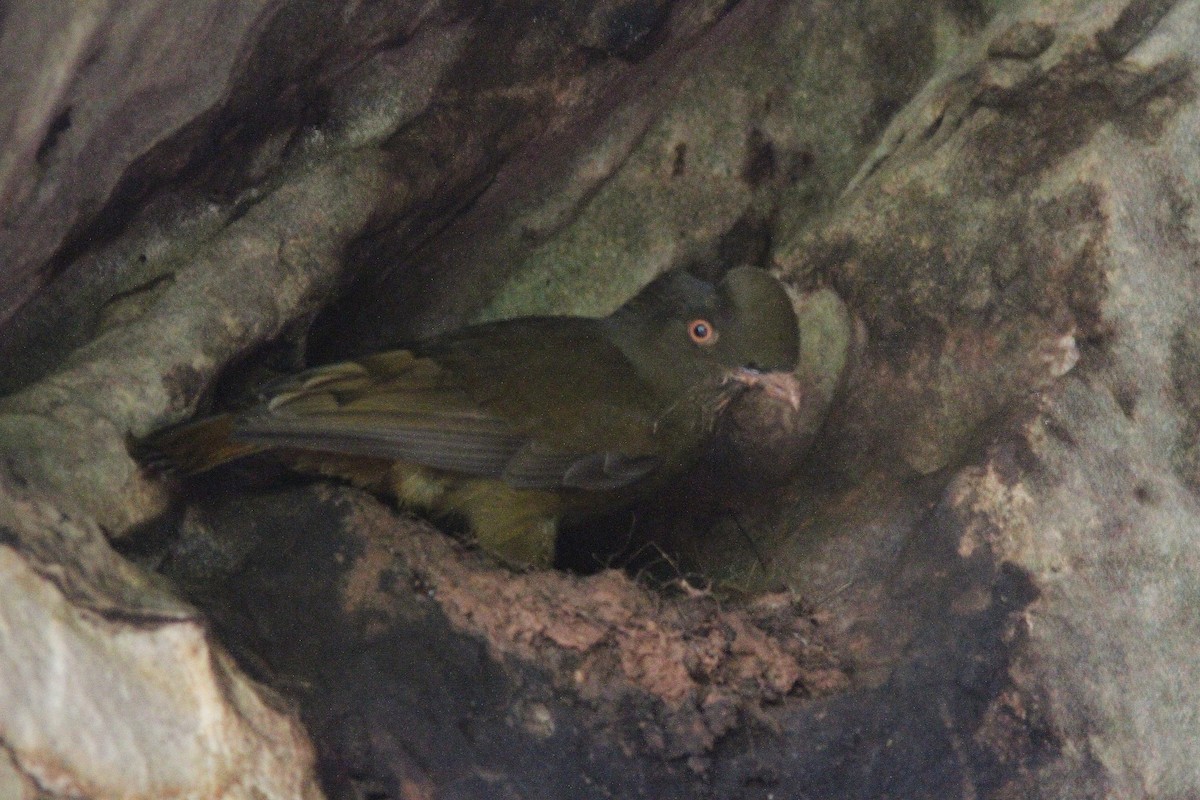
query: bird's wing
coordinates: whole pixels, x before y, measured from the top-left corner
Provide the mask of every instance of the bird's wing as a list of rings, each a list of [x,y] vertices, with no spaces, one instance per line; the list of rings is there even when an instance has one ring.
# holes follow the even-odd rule
[[[425,345],[423,352],[447,370],[480,407],[508,421],[550,449],[587,455],[609,453],[628,456],[657,455],[662,444],[656,429],[664,408],[619,347],[608,337],[603,320],[573,317],[530,317],[469,327]]]
[[[436,364],[406,351],[396,351],[307,371],[271,387],[269,401],[236,419],[232,438],[248,443],[401,460],[447,470],[482,476],[500,476],[509,460],[525,443],[527,437],[501,419],[479,408]]]
[[[268,401],[235,421],[233,439],[254,444],[393,459],[475,476],[497,478],[519,488],[576,488],[596,490],[617,488],[641,478],[658,463],[652,455],[570,446],[574,443],[552,433],[548,442],[538,435],[536,403],[526,413],[510,414],[477,401],[450,366],[406,351],[394,351],[311,370],[272,387]]]
[[[616,452],[602,452],[582,454],[557,451],[532,440],[517,452],[507,464],[501,478],[516,488],[547,488],[554,487],[573,488],[597,491],[618,489],[633,483],[649,474],[661,464],[661,459],[654,455],[627,456]]]

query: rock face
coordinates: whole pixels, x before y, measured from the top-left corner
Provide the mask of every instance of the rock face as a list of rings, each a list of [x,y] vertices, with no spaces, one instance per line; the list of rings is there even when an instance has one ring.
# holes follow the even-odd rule
[[[572,4],[209,2],[111,0],[70,9],[17,1],[0,12],[0,496],[0,793],[5,796],[376,797],[1190,797],[1200,792],[1197,598],[1200,465],[1197,82],[1200,0],[960,3],[641,0]],[[782,488],[750,487],[740,506],[700,512],[699,482],[605,531],[653,530],[665,556],[641,582],[620,573],[513,575],[359,492],[238,470],[180,487],[140,471],[125,440],[250,390],[268,373],[429,335],[469,321],[532,312],[604,313],[667,267],[713,276],[737,262],[775,268],[795,289],[803,315],[804,375],[817,392],[811,426],[766,443],[755,470],[811,443],[804,471]]]
[[[92,522],[63,514],[60,502],[51,504],[6,472],[0,478],[0,529],[4,535],[0,554],[0,626],[5,632],[0,662],[5,678],[0,686],[5,764],[1,769],[7,797],[62,796],[153,798],[168,796],[219,797],[320,797],[313,773],[313,752],[302,727],[280,698],[247,680],[224,652],[209,641],[204,619],[111,551]]]

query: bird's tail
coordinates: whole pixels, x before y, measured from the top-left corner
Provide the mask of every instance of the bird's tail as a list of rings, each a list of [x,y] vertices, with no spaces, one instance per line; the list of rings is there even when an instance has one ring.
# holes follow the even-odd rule
[[[144,439],[131,443],[131,451],[140,462],[153,469],[191,473],[199,473],[236,459],[264,450],[262,445],[236,441],[233,437],[234,415],[220,414],[172,426],[157,432]]]

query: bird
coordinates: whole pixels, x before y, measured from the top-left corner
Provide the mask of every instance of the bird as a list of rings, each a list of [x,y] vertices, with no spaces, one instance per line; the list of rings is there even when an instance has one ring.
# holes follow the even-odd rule
[[[292,469],[340,478],[395,498],[403,505],[465,520],[480,547],[514,569],[552,566],[559,522],[584,520],[651,496],[690,469],[703,452],[722,415],[747,392],[758,402],[798,412],[803,391],[796,375],[800,332],[793,302],[781,281],[762,268],[742,266],[729,269],[718,283],[678,270],[662,273],[606,317],[532,316],[475,324],[407,346],[306,370],[269,384],[252,406],[170,426],[138,443],[144,462],[191,475],[255,453],[273,452]]]

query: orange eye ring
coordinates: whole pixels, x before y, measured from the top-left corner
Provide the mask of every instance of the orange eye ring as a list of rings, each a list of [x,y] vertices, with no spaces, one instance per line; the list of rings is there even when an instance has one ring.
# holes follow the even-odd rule
[[[702,345],[711,345],[715,343],[717,338],[717,332],[709,321],[701,318],[691,321],[688,326],[688,330],[689,336],[694,343]]]

